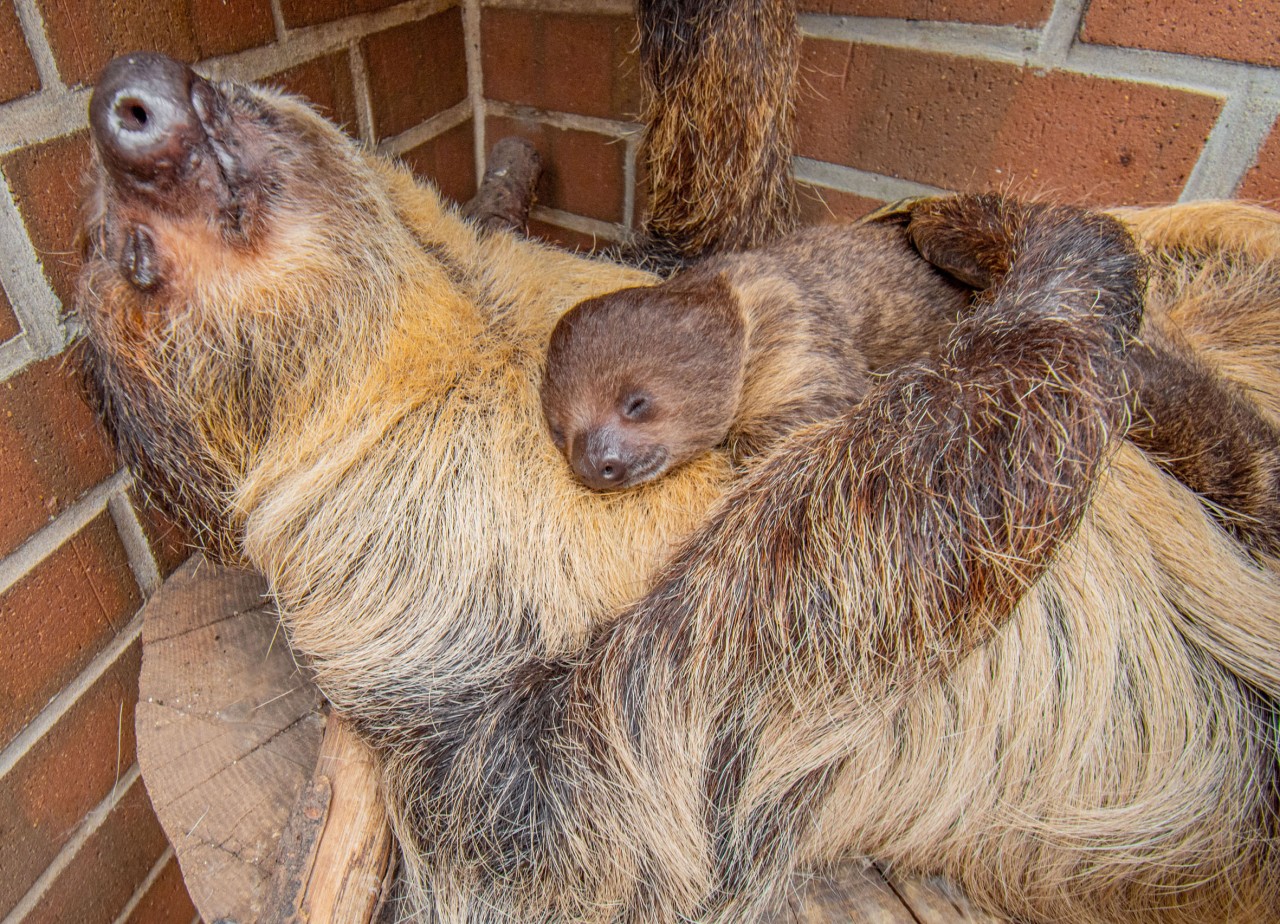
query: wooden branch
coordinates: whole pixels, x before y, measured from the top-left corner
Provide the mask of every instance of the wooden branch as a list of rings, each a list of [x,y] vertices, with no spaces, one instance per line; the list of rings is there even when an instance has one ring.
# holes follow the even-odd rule
[[[314,775],[298,800],[282,838],[274,877],[268,891],[261,920],[265,924],[342,924],[346,921],[361,924],[373,920],[384,900],[394,869],[392,839],[378,788],[372,755],[339,716],[330,714]]]
[[[542,168],[540,155],[531,143],[521,138],[512,136],[501,139],[490,151],[484,176],[477,192],[461,209],[463,216],[487,230],[505,230],[518,232],[523,230],[533,203],[535,190]]]

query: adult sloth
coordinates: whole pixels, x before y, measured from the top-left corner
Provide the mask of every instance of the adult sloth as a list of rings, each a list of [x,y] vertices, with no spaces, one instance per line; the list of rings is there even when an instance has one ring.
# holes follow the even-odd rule
[[[637,272],[552,251],[508,235],[480,236],[402,171],[369,157],[301,104],[268,91],[206,82],[172,60],[141,54],[113,62],[96,89],[90,116],[98,157],[80,301],[108,422],[133,469],[199,525],[211,546],[240,555],[267,575],[294,645],[314,662],[321,687],[378,752],[414,902],[449,922],[742,920],[774,902],[791,869],[856,851],[953,877],[977,899],[1029,920],[1272,919],[1279,908],[1274,823],[1280,591],[1274,560],[1233,541],[1187,488],[1121,439],[1125,419],[1124,346],[1137,323],[1142,261],[1113,219],[971,197],[917,206],[908,230],[924,248],[955,226],[975,234],[979,253],[1020,253],[994,291],[955,328],[944,360],[895,372],[846,417],[804,430],[723,496],[728,468],[713,458],[641,491],[603,497],[579,489],[540,426],[538,388],[544,344],[557,315],[582,298],[645,279]],[[1224,206],[1206,215],[1163,209],[1130,217],[1157,255],[1151,320],[1203,345],[1277,414],[1275,218]]]

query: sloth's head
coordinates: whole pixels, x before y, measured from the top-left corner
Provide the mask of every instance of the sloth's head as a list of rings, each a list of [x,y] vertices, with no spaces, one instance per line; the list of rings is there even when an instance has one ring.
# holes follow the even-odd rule
[[[397,247],[412,250],[412,239],[402,231],[379,171],[339,130],[299,101],[272,90],[204,79],[184,64],[158,54],[136,53],[117,58],[106,67],[90,100],[90,125],[94,154],[83,241],[85,263],[79,308],[91,325],[108,317],[132,335],[171,334],[175,324],[225,325],[238,315],[286,316],[303,310],[313,312],[378,288],[398,275]]]
[[[272,90],[204,79],[185,65],[161,55],[138,53],[117,58],[106,67],[89,102],[93,160],[85,209],[77,309],[89,333],[87,354],[108,424],[127,463],[176,511],[222,533],[227,496],[283,415],[306,413],[307,382],[349,380],[363,350],[375,350],[396,305],[409,303],[440,278],[441,271],[407,223],[412,183],[404,173],[364,155],[350,139],[300,101]],[[411,208],[439,208],[439,202],[422,193]]]
[[[542,406],[552,438],[582,484],[597,490],[618,490],[643,484],[726,440],[741,398],[745,333],[736,301],[723,277],[678,279],[658,286],[626,289],[579,303],[559,321],[551,337],[542,389]]]

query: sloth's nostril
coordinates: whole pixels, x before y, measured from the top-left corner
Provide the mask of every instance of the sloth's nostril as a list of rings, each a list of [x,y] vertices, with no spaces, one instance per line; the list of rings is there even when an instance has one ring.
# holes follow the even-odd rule
[[[125,99],[118,104],[117,109],[122,127],[127,130],[136,131],[144,130],[149,122],[149,114],[145,106],[135,99]]]

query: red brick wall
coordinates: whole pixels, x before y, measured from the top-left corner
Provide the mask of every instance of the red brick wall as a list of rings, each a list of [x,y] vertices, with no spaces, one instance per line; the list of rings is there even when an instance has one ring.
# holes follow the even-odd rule
[[[63,316],[72,299],[76,268],[72,255],[81,177],[88,160],[86,113],[90,83],[111,56],[140,48],[156,49],[192,62],[208,74],[274,83],[307,97],[364,142],[405,160],[457,200],[471,196],[475,182],[475,138],[463,10],[454,0],[118,0],[0,0],[0,421],[0,752],[0,921],[90,924],[189,924],[196,915],[137,773],[132,730],[140,655],[138,608],[148,592],[190,553],[184,537],[150,508],[121,469],[80,389],[75,322]]]
[[[1279,0],[1173,0],[1145,5],[1109,0],[924,0],[896,4],[870,0],[801,0],[803,84],[795,165],[809,221],[855,216],[877,202],[931,191],[997,188],[1093,204],[1142,204],[1238,196],[1273,202],[1280,197],[1280,139],[1270,138],[1280,110],[1280,74],[1266,65],[1280,64]]]
[[[1273,133],[1280,102],[1280,0],[1173,0],[1148,4],[1087,0],[798,0],[803,37],[796,170],[807,222],[857,216],[885,200],[940,191],[997,188],[1096,204],[1140,204],[1237,195],[1266,201],[1280,200],[1280,131]],[[482,81],[487,141],[514,130],[536,142],[549,160],[533,230],[566,243],[588,246],[595,239],[617,237],[634,225],[644,197],[635,190],[638,94],[630,4],[616,0],[473,0],[480,6]]]

